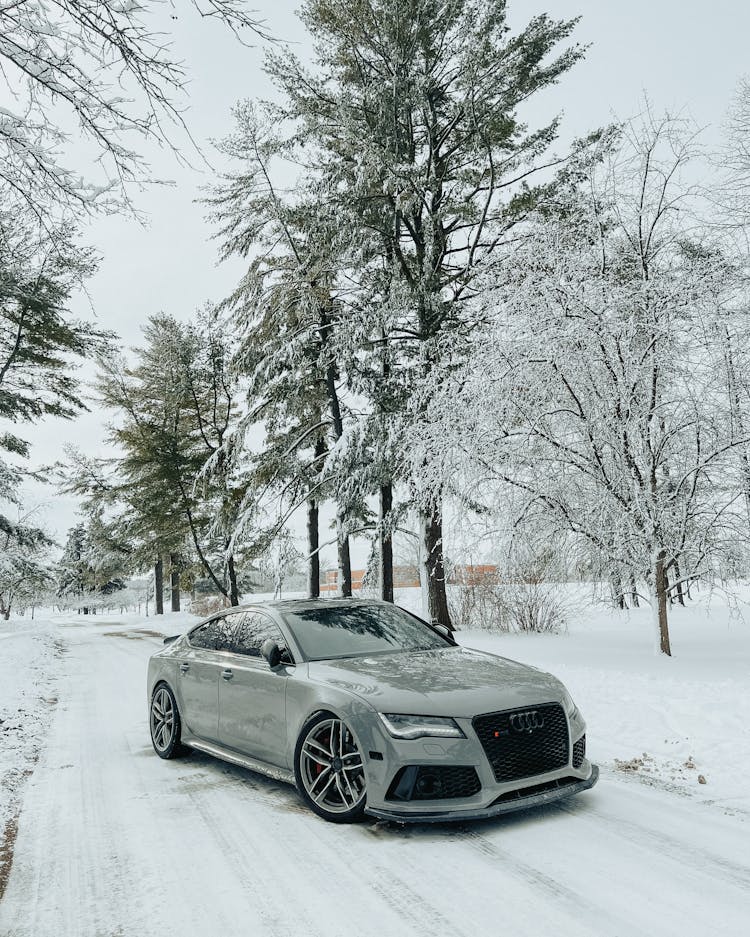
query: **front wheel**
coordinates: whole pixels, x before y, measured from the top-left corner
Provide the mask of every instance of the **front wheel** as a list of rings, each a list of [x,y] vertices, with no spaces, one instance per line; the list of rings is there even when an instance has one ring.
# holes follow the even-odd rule
[[[298,788],[304,800],[314,812],[328,821],[340,823],[353,822],[362,818],[366,801],[366,782],[362,756],[351,730],[342,720],[327,714],[319,714],[308,721],[303,727],[297,742],[295,753],[295,774]]]
[[[169,759],[185,754],[187,750],[180,742],[181,732],[181,722],[176,700],[170,687],[164,683],[160,683],[155,689],[152,696],[149,721],[152,743],[155,751],[160,758]]]

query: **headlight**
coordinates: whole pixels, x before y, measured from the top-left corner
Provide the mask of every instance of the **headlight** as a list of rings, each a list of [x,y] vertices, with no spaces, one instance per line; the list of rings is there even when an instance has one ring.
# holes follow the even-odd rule
[[[567,715],[570,720],[575,720],[580,718],[580,713],[575,703],[567,690],[564,690],[563,695],[563,705]]]
[[[392,737],[400,739],[412,740],[424,737],[457,738],[465,738],[464,734],[453,718],[384,713],[378,713],[379,717]]]

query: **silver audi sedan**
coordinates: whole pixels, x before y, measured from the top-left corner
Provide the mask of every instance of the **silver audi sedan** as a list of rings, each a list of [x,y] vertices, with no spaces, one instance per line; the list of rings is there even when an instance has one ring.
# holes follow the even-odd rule
[[[448,631],[394,605],[372,599],[280,601],[229,609],[202,622],[180,637],[166,639],[164,648],[150,658],[148,672],[149,723],[154,749],[165,760],[193,748],[294,785],[311,809],[326,820],[348,823],[366,815],[400,822],[460,820],[485,817],[550,802],[593,787],[599,770],[586,759],[585,721],[562,683],[552,675],[496,655],[458,646]]]

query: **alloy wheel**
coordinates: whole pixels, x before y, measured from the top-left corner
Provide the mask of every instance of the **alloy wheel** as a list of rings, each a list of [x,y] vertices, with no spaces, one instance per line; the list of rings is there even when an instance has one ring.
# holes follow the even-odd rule
[[[172,698],[166,687],[162,686],[156,692],[153,697],[151,706],[150,721],[152,740],[158,752],[165,752],[168,748],[173,739],[175,728],[175,712]]]
[[[343,721],[332,718],[316,723],[306,735],[302,744],[299,757],[301,779],[308,797],[323,811],[334,813],[348,813],[360,806],[367,792],[362,757],[352,733]]]

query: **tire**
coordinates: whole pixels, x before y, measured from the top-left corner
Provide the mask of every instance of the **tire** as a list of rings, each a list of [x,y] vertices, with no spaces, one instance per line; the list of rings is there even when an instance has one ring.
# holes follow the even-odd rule
[[[169,685],[161,681],[154,689],[149,709],[149,724],[152,744],[157,755],[163,759],[170,759],[183,756],[188,752],[187,748],[181,744],[181,721],[176,699]]]
[[[310,718],[302,728],[296,744],[294,762],[297,787],[304,801],[313,812],[327,821],[337,823],[352,823],[363,819],[366,802],[366,778],[363,758],[353,734],[344,721],[329,713],[321,713]]]

